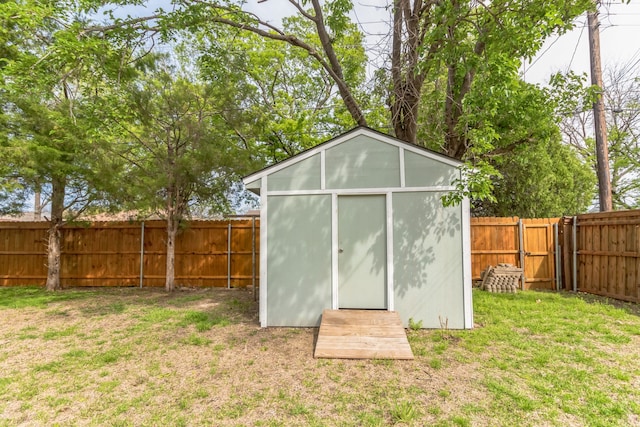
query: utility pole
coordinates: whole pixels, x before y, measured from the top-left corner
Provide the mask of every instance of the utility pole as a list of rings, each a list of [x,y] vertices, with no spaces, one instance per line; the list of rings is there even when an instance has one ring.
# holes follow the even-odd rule
[[[599,0],[595,0],[595,10],[587,13],[588,22],[591,75],[591,83],[600,89],[600,93],[593,105],[596,148],[596,160],[599,195],[599,205],[601,212],[609,211],[613,210],[609,167],[609,160],[607,136],[605,116],[601,61],[600,56],[600,45],[598,12]]]

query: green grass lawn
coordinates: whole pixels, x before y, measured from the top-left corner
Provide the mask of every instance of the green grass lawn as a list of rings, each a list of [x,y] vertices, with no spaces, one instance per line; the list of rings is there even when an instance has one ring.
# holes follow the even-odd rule
[[[159,290],[129,288],[77,290],[50,293],[34,288],[0,288],[0,426],[27,425],[124,425],[334,426],[434,425],[439,426],[640,426],[640,310],[637,306],[585,295],[526,292],[515,294],[492,294],[474,290],[475,329],[471,331],[431,330],[408,330],[408,336],[416,357],[414,361],[312,359],[316,329],[258,328],[257,307],[250,291],[218,289],[180,291],[169,295]]]

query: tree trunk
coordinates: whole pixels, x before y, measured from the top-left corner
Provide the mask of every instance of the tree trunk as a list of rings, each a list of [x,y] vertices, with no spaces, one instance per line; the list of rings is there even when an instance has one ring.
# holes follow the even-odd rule
[[[464,113],[463,106],[463,100],[471,90],[472,86],[477,70],[473,67],[466,70],[461,82],[456,79],[459,72],[458,64],[455,61],[447,65],[447,83],[445,103],[445,115],[444,120],[447,128],[447,132],[445,140],[446,154],[457,159],[462,159],[469,148],[470,144],[467,137],[466,129],[462,128],[460,123]],[[486,47],[484,40],[478,40],[474,47],[474,54],[479,57],[482,55]],[[453,27],[450,30],[453,38]]]
[[[358,103],[353,96],[353,94],[344,77],[341,64],[334,49],[330,36],[324,23],[324,18],[321,4],[319,0],[312,0],[312,4],[315,14],[313,21],[316,27],[318,36],[329,63],[330,67],[328,71],[332,72],[340,94],[344,102],[347,109],[356,123],[360,126],[367,126],[367,122],[363,113]]]
[[[410,143],[417,144],[418,116],[419,107],[423,84],[426,76],[419,66],[423,39],[420,23],[429,19],[429,13],[430,7],[423,7],[421,2],[416,2],[412,8],[409,0],[394,0],[392,51],[391,59],[392,63],[391,71],[393,87],[391,95],[391,117],[396,137]],[[424,54],[423,62],[429,61],[435,51],[436,45],[432,45]]]
[[[447,75],[447,81],[444,119],[447,131],[445,144],[446,150],[446,154],[455,158],[461,159],[465,152],[467,147],[466,140],[460,133],[458,126],[463,113],[461,98],[456,90],[457,81],[456,83],[457,65],[453,64],[448,66]]]
[[[65,190],[66,184],[64,179],[54,178],[52,184],[51,215],[50,224],[48,232],[47,263],[47,273],[46,290],[51,291],[59,290],[62,288],[60,279],[61,259],[61,228],[63,224],[64,200]]]
[[[391,115],[395,136],[401,140],[415,144],[417,140],[417,100],[420,95],[421,85],[417,85],[410,81],[416,73],[417,46],[410,42],[417,42],[416,38],[411,36],[409,40],[404,40],[405,31],[414,36],[416,28],[408,28],[418,22],[413,18],[409,0],[394,0],[392,52],[392,65],[391,69],[393,86],[392,92]],[[407,49],[403,53],[403,47]]]
[[[178,226],[178,222],[175,218],[175,216],[172,211],[168,216],[167,221],[167,226],[166,271],[165,290],[172,293],[175,289],[175,240]]]
[[[417,144],[418,115],[419,99],[419,89],[417,92],[412,81],[407,84],[414,89],[405,90],[401,88],[394,89],[396,101],[392,104],[392,117],[395,135],[399,139],[413,144]]]
[[[175,289],[175,238],[177,231],[178,218],[177,211],[177,188],[175,174],[177,151],[172,138],[172,134],[170,129],[166,129],[167,139],[167,179],[169,184],[166,189],[167,193],[166,206],[167,230],[166,264],[165,275],[165,290],[172,293]]]
[[[34,200],[34,220],[36,221],[40,221],[41,219],[42,212],[41,197],[41,193],[39,187],[35,193]]]

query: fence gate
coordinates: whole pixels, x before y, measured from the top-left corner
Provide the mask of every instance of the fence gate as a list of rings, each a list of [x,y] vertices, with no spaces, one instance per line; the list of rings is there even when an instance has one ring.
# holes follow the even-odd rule
[[[556,257],[554,225],[559,219],[521,219],[513,216],[505,218],[472,218],[471,223],[473,280],[479,280],[481,272],[490,265],[495,266],[499,263],[508,263],[524,269],[524,289],[555,289],[556,285],[555,270],[555,261]]]
[[[521,220],[522,228],[524,257],[523,258],[525,282],[525,289],[555,289],[555,283],[556,279],[555,270],[555,244],[553,224],[547,219],[527,219]]]

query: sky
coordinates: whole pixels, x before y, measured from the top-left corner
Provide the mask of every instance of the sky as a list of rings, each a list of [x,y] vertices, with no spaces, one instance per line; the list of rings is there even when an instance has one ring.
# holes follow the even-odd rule
[[[629,4],[615,3],[600,7],[600,27],[601,57],[603,69],[614,66],[638,61],[636,66],[640,65],[640,0],[630,0]],[[550,75],[558,71],[565,71],[572,69],[578,73],[586,72],[589,76],[589,53],[587,20],[586,15],[578,18],[575,29],[562,36],[552,36],[545,44],[537,56],[529,63],[522,67],[525,80],[531,83],[545,84],[548,80]]]

